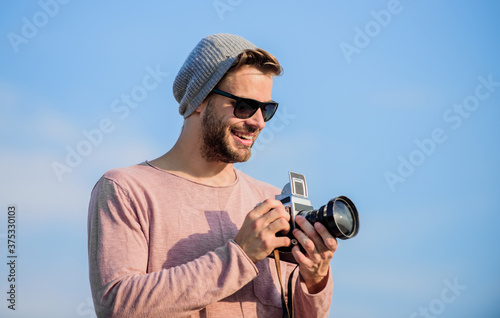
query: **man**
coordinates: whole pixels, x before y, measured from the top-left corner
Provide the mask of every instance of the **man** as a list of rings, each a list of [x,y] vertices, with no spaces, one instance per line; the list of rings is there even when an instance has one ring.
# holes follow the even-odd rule
[[[130,167],[110,170],[99,180],[93,190],[89,208],[88,233],[90,279],[95,308],[99,317],[282,317],[284,311],[276,267],[268,255],[276,248],[290,245],[290,238],[276,234],[290,231],[289,217],[280,201],[273,198],[281,192],[278,188],[256,180],[234,168],[233,163],[247,161],[251,154],[250,148],[278,107],[271,97],[273,77],[281,74],[281,67],[275,57],[239,36],[227,34],[215,34],[202,39],[186,60],[174,82],[174,95],[180,104],[179,109],[185,120],[179,139],[172,149],[157,159]],[[303,232],[297,229],[293,233],[304,248],[305,254],[296,246],[292,252],[299,265],[298,273],[290,275],[295,266],[281,261],[280,271],[286,277],[283,287],[291,280],[294,317],[323,317],[328,314],[333,288],[329,264],[337,245],[336,241],[320,223],[312,225],[302,218],[296,219]]]

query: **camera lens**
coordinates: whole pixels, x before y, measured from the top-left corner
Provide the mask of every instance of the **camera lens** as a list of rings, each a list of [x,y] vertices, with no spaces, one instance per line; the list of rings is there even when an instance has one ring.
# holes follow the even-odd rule
[[[336,200],[334,204],[333,212],[334,211],[333,215],[335,223],[341,232],[346,236],[350,235],[355,228],[352,214],[349,209],[343,201]]]
[[[303,216],[312,224],[319,222],[324,225],[333,236],[342,239],[348,239],[353,237],[357,234],[359,227],[359,216],[356,208],[350,199],[344,196],[339,196],[339,197],[332,199],[325,205],[321,206],[318,210],[302,211],[299,214]]]

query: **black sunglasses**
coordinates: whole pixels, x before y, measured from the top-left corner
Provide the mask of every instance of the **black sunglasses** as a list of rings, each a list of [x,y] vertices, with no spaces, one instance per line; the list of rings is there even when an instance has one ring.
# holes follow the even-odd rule
[[[227,97],[235,100],[234,111],[233,113],[235,117],[242,119],[247,119],[251,117],[255,114],[258,109],[262,110],[263,117],[265,122],[269,121],[275,113],[278,107],[278,103],[273,101],[271,102],[260,102],[256,100],[252,99],[239,97],[223,91],[214,88],[212,91],[213,93]]]

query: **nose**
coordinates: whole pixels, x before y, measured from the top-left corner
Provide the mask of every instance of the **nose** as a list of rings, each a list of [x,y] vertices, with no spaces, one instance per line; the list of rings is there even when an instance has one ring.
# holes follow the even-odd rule
[[[262,111],[262,109],[259,109],[254,115],[246,120],[246,124],[257,129],[262,130],[265,126],[266,123],[265,123]]]

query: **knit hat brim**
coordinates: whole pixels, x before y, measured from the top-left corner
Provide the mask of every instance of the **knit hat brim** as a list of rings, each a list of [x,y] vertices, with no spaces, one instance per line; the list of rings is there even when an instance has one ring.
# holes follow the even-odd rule
[[[174,96],[179,103],[179,113],[186,118],[190,116],[222,78],[235,61],[238,55],[248,49],[257,49],[255,45],[240,36],[229,34],[215,34],[203,38],[193,50],[188,57],[178,73],[173,85]]]

